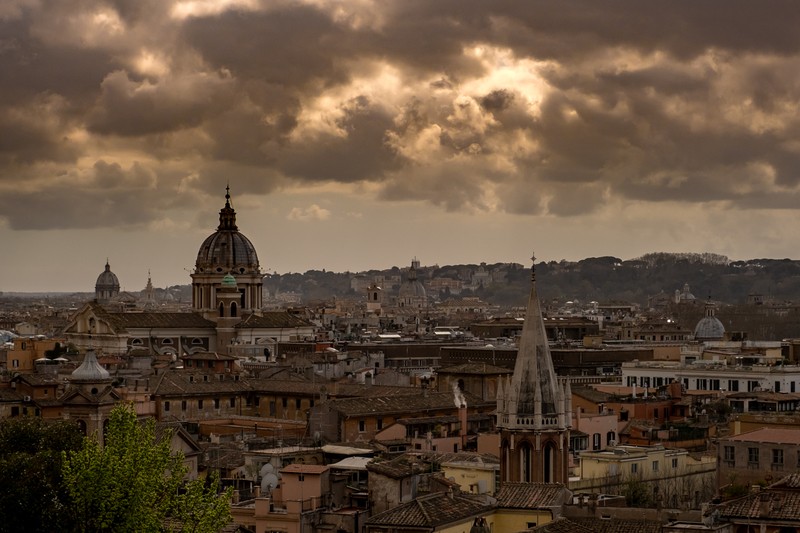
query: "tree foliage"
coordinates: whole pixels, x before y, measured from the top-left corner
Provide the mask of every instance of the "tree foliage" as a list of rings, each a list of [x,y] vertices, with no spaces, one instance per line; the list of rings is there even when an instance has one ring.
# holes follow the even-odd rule
[[[71,523],[65,510],[68,506],[68,498],[62,482],[62,452],[79,449],[82,443],[82,436],[76,425],[70,422],[60,421],[48,423],[39,418],[25,417],[7,419],[0,422],[0,485],[3,489],[0,493],[0,533],[21,531],[32,532],[67,531],[71,530]]]
[[[204,532],[218,530],[231,519],[228,505],[230,493],[218,494],[215,482],[207,488],[202,480],[193,481],[184,487],[183,480],[187,470],[183,463],[183,455],[171,453],[169,437],[156,438],[154,419],[140,422],[131,406],[119,404],[111,413],[107,432],[102,445],[95,436],[87,438],[82,449],[64,455],[64,479],[72,503],[71,507],[78,532],[155,532],[164,531],[170,518],[169,530]],[[184,509],[191,504],[192,510]]]

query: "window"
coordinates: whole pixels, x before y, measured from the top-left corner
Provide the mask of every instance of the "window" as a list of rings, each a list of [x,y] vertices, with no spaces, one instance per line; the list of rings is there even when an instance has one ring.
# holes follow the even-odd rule
[[[601,446],[601,435],[600,433],[596,433],[594,434],[593,435],[593,450],[600,450]]]
[[[181,407],[182,411],[186,411],[187,407],[187,402],[186,400],[182,400],[181,403]]]
[[[169,401],[165,401],[164,404],[164,411],[166,412],[170,411],[170,403]]]
[[[728,380],[728,391],[733,392],[739,391],[739,381],[737,380]]]
[[[678,468],[678,460],[677,458],[673,458],[672,461],[672,467],[673,469]]]
[[[282,406],[285,410],[287,408],[288,404],[288,400],[285,396],[283,399],[282,397]]]
[[[358,427],[359,432],[365,432],[366,430],[366,425],[365,420],[359,420]]]
[[[759,381],[755,380],[748,380],[747,385],[748,383],[748,392],[752,392],[756,390],[759,386]]]
[[[384,429],[383,428],[383,420],[382,418],[378,418],[376,422],[376,426],[378,430]]]
[[[214,401],[214,407],[215,409],[219,409],[220,407],[220,399],[218,398],[214,398],[213,403]]]
[[[609,445],[615,445],[616,443],[616,436],[614,431],[608,431],[606,437],[606,444]]]
[[[652,470],[653,472],[657,472],[659,469],[659,461],[655,460],[653,461],[652,462]]]
[[[735,466],[735,450],[734,446],[724,446],[724,459],[728,466]]]
[[[636,474],[638,471],[638,464],[634,463],[632,464],[631,465],[631,472],[632,474]]]
[[[783,465],[784,461],[784,453],[783,449],[772,449],[772,465]]]
[[[172,345],[173,343],[172,339],[168,338],[166,338],[162,340],[162,345]]]
[[[203,400],[201,399],[199,400],[198,401],[198,409],[203,409]]]
[[[236,399],[235,397],[231,397],[229,400],[229,407],[234,408],[236,407]]]
[[[200,338],[196,338],[196,337],[192,339],[191,344],[194,345],[201,345],[203,344],[203,340]]]
[[[754,447],[750,447],[749,449],[748,447],[748,461],[749,463],[757,465],[759,461],[759,449]]]
[[[301,400],[300,398],[296,398],[295,401],[295,407],[296,409],[300,409],[301,407]]]

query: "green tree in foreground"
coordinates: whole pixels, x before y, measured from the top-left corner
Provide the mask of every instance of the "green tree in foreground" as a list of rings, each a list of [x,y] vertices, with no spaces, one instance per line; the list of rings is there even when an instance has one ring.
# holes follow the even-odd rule
[[[25,531],[30,532],[70,531],[71,527],[70,517],[66,511],[68,507],[68,499],[62,480],[62,452],[80,449],[83,437],[75,423],[65,421],[45,422],[39,417],[20,417],[0,421],[0,510],[0,533]]]
[[[63,476],[71,501],[78,532],[150,532],[175,531],[204,533],[217,531],[230,521],[230,491],[218,495],[216,479],[206,487],[203,480],[193,481],[184,486],[183,479],[187,470],[183,463],[183,455],[171,453],[169,438],[156,439],[154,419],[140,422],[131,406],[119,404],[111,413],[104,444],[100,444],[96,438],[87,438],[81,450],[64,454]]]

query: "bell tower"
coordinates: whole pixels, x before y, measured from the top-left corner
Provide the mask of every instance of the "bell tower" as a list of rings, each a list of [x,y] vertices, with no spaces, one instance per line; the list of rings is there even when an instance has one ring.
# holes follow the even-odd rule
[[[567,483],[569,460],[569,432],[571,425],[571,392],[568,379],[560,382],[556,377],[545,331],[536,285],[534,264],[532,269],[530,294],[513,376],[498,384],[497,405],[497,426],[500,430],[501,482]]]

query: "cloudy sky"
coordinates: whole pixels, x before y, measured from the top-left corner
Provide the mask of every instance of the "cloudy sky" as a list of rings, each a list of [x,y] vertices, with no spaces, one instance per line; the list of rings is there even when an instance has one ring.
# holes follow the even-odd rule
[[[714,252],[736,259],[798,257],[800,195],[800,6],[794,1],[538,1],[410,0],[384,1],[267,0],[0,0],[0,291],[91,290],[108,257],[125,290],[142,290],[150,270],[156,287],[188,282],[200,242],[214,230],[229,182],[240,229],[255,243],[264,271],[357,270],[408,264],[415,255],[423,265],[487,261],[529,262],[532,248],[545,261],[611,255],[627,259],[653,251]]]

